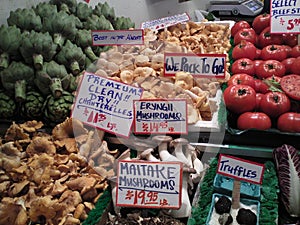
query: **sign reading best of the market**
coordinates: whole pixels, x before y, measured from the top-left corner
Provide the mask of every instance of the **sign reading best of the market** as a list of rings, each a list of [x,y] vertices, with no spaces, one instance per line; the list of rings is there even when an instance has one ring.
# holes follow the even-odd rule
[[[271,21],[271,33],[300,33],[300,1],[298,0],[272,0],[271,3],[270,9]]]

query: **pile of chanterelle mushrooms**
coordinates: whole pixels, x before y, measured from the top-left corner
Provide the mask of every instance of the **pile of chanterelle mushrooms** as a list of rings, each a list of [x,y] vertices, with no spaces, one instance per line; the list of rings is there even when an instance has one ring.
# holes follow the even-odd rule
[[[196,23],[191,21],[183,24],[178,24],[159,31],[148,30],[144,30],[144,45],[127,45],[115,46],[107,52],[101,53],[99,60],[95,63],[96,69],[93,68],[96,74],[114,79],[129,84],[144,88],[142,99],[161,99],[182,98],[187,100],[188,106],[188,124],[194,124],[201,120],[208,121],[212,120],[212,115],[217,109],[216,101],[213,99],[220,88],[219,85],[229,79],[230,75],[228,71],[229,65],[229,56],[226,60],[226,74],[224,79],[194,77],[190,72],[178,71],[174,77],[167,77],[163,75],[164,71],[164,53],[189,53],[200,54],[204,53],[219,54],[225,54],[228,56],[228,52],[231,47],[230,40],[230,30],[229,25],[225,24],[209,23]]]

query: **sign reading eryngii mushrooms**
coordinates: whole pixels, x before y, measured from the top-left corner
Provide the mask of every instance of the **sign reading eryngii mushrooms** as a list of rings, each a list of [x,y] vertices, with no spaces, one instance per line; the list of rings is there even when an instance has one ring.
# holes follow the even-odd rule
[[[182,163],[178,162],[152,162],[122,160],[118,162],[117,182],[116,201],[117,206],[152,208],[162,208],[177,209],[181,207],[182,171]]]
[[[300,33],[300,1],[294,0],[284,0],[286,1],[278,0],[272,0],[271,3],[270,16],[271,14],[271,33]]]
[[[140,100],[134,101],[134,132],[138,134],[148,134],[152,133],[161,134],[187,134],[187,107],[186,100],[174,99],[169,100],[149,99]]]
[[[176,72],[182,71],[187,72],[195,76],[207,77],[216,78],[224,78],[226,70],[226,54],[201,54],[179,53],[165,53],[164,65],[165,63],[164,72],[165,76],[174,76]]]
[[[143,31],[142,29],[135,29],[131,30],[108,30],[92,31],[92,36],[93,46],[110,45],[140,45],[144,44]]]
[[[143,89],[105,78],[95,74],[86,72],[83,76],[80,84],[78,88],[76,97],[72,112],[72,117],[77,119],[86,124],[117,135],[128,137],[130,132],[133,120],[133,101],[141,99]]]
[[[147,29],[156,30],[163,29],[173,25],[185,22],[190,20],[190,18],[188,14],[186,13],[181,13],[183,14],[179,14],[167,17],[157,19],[149,21],[144,22],[141,24],[141,28],[144,29],[149,28]]]

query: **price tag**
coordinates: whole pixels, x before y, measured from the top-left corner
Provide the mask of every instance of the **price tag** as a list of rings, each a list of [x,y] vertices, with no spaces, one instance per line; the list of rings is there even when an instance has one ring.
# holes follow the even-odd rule
[[[170,162],[156,162],[134,161],[129,161],[123,160],[118,162],[116,201],[117,206],[137,207],[148,208],[162,208],[177,209],[181,207],[182,172],[182,163]]]
[[[164,72],[165,76],[174,76],[176,72],[181,71],[188,72],[195,76],[221,78],[225,78],[226,66],[226,54],[196,54],[174,53],[165,53],[165,63]]]
[[[138,134],[149,134],[153,133],[162,134],[187,134],[187,107],[186,100],[156,100],[158,99],[144,100],[134,101],[134,132]]]
[[[180,23],[182,23],[190,20],[190,18],[188,14],[186,13],[182,13],[184,14],[173,15],[175,16],[166,17],[158,19],[145,22],[144,21],[141,25],[142,30],[147,28],[153,30],[157,30],[169,27],[170,26]]]
[[[133,121],[133,101],[141,98],[143,90],[142,89],[109,79],[90,73],[85,72],[83,76],[81,82],[77,91],[77,95],[75,101],[72,111],[72,117],[77,119],[88,125],[98,128],[117,135],[128,137],[130,132]]]
[[[92,31],[92,46],[111,45],[143,45],[144,41],[144,37],[143,30],[141,29],[137,29],[133,30],[110,30]]]
[[[271,8],[270,12],[271,16],[271,33],[300,33],[300,1],[298,0],[272,0],[271,3]]]
[[[262,184],[264,168],[264,165],[246,160],[230,156],[226,156],[221,154],[219,158],[218,166],[217,169],[217,173],[239,180],[243,180],[252,183],[258,184]]]

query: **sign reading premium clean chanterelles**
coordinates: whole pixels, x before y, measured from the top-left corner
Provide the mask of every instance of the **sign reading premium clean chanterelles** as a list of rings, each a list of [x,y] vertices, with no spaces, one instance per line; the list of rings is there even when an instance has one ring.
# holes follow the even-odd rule
[[[117,135],[128,137],[130,132],[133,121],[133,101],[141,99],[143,89],[129,85],[110,79],[99,76],[98,75],[86,72],[83,76],[78,89],[72,113],[72,117],[76,118],[86,124]]]

